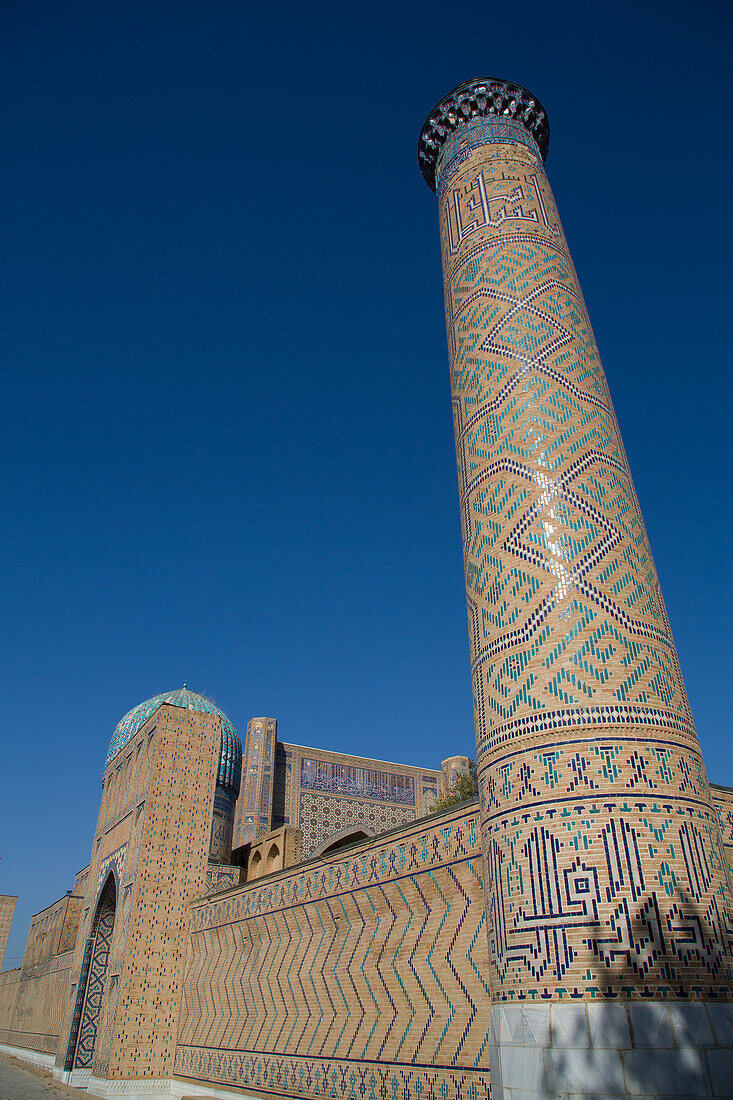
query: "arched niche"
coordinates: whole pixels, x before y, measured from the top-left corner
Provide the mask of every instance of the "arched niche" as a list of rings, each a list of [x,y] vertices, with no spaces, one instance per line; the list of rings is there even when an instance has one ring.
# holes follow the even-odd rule
[[[247,877],[248,880],[252,880],[260,877],[263,873],[263,860],[260,850],[256,850],[252,856],[249,862]]]
[[[364,825],[355,823],[326,838],[312,853],[313,857],[329,854],[339,849],[375,836],[374,831]]]

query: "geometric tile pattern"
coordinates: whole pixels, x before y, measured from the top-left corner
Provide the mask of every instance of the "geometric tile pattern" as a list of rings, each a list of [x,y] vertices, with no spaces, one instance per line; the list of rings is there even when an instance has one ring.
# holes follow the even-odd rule
[[[364,824],[373,831],[380,832],[425,815],[432,806],[442,777],[439,771],[398,764],[289,744],[278,744],[274,812],[282,814],[284,821],[303,830],[303,857],[307,856],[324,841],[347,825]]]
[[[588,315],[542,162],[534,143],[515,140],[504,122],[483,117],[480,130],[458,126],[437,165],[438,194],[484,840],[487,854],[492,996],[497,1000],[631,995],[729,997],[733,989],[731,891],[720,833],[651,552]]]
[[[115,919],[116,897],[114,879],[111,875],[109,881],[100,899],[93,927],[90,948],[90,959],[88,969],[84,1002],[79,1026],[74,1068],[91,1068],[103,1004],[105,985]]]
[[[435,818],[412,823],[387,836],[366,842],[341,858],[333,857],[241,887],[238,891],[194,903],[174,1074],[216,1086],[232,1085],[266,1094],[411,1100],[488,1098],[487,942],[484,920],[480,838],[475,804]]]
[[[206,894],[212,894],[230,889],[235,886],[239,885],[240,877],[240,867],[226,867],[209,863],[206,879]]]
[[[278,742],[276,720],[269,718],[250,719],[245,740],[242,790],[236,806],[233,846],[237,848],[284,824],[303,830],[302,855],[306,857],[332,835],[350,824],[365,824],[375,831],[382,831],[427,813],[436,799],[441,772]]]
[[[363,801],[353,798],[321,795],[307,790],[300,790],[300,827],[302,834],[302,853],[305,858],[327,839],[338,834],[348,826],[364,826],[368,834],[381,833],[415,819],[415,811],[413,807],[384,803]]]
[[[270,831],[272,824],[272,809],[277,722],[274,718],[252,718],[248,723],[244,749],[241,793],[237,804],[235,816],[233,846],[239,847]]]

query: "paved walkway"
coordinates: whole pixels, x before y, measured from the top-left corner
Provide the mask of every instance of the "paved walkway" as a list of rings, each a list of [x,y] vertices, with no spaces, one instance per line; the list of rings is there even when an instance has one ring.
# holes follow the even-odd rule
[[[49,1071],[20,1061],[0,1053],[0,1100],[71,1100],[71,1098],[84,1098],[88,1100],[88,1093],[54,1081]]]

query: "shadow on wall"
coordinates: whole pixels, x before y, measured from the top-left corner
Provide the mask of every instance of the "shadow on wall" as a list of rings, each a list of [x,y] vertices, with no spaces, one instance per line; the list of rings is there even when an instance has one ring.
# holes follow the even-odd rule
[[[260,877],[264,874],[263,863],[261,852],[258,849],[254,854],[250,862],[247,872],[247,881],[254,880]]]
[[[642,902],[636,918],[627,921],[627,936],[619,935],[618,943],[596,942],[588,961],[598,989],[598,1001],[551,1006],[552,1045],[545,1055],[545,1077],[548,1096],[579,1094],[586,1100],[606,1100],[610,1096],[630,1094],[641,1100],[663,1097],[733,1097],[733,1002],[696,1000],[686,980],[691,971],[707,973],[711,984],[729,987],[726,930],[711,923],[710,917],[692,903],[675,906],[679,916],[665,934],[655,893]],[[667,1000],[624,1000],[658,969],[669,975]]]

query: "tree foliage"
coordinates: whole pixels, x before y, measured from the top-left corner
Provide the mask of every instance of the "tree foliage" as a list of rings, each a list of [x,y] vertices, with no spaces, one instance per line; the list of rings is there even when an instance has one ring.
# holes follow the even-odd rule
[[[436,812],[470,799],[475,798],[478,794],[478,780],[476,762],[470,759],[467,773],[457,773],[448,786],[444,796],[438,798],[433,805],[431,812]]]

